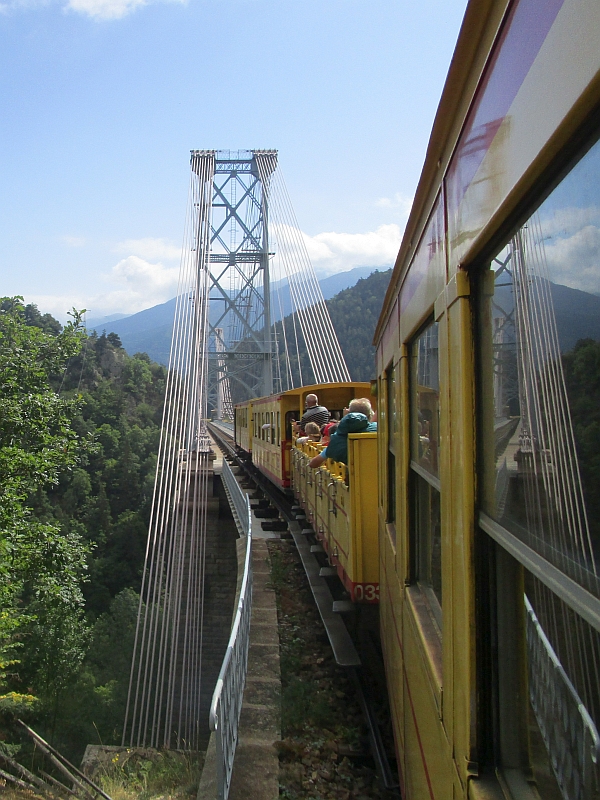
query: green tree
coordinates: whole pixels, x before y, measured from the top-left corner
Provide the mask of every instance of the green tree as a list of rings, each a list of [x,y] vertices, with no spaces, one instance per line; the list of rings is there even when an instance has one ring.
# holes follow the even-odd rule
[[[85,567],[85,547],[76,533],[65,534],[57,524],[35,518],[32,512],[32,497],[43,488],[58,484],[61,473],[75,467],[89,442],[81,440],[72,423],[81,408],[79,398],[63,398],[52,388],[51,377],[62,374],[70,359],[80,351],[83,337],[79,313],[74,312],[72,321],[61,331],[49,324],[41,324],[30,308],[23,305],[22,297],[0,299],[0,490],[0,664],[14,661],[17,648],[20,664],[16,665],[8,682],[10,688],[30,688],[55,703],[69,676],[83,657],[86,626],[82,624],[83,600],[80,586]]]
[[[570,409],[579,460],[579,464],[592,539],[597,555],[600,555],[600,342],[590,339],[578,340],[573,350],[562,356],[565,379],[568,392]]]

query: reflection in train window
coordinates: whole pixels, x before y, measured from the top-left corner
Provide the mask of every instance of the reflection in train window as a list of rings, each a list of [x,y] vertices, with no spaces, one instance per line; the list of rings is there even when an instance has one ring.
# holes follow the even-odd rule
[[[597,575],[600,539],[600,144],[596,144],[519,230],[492,262],[494,293],[486,295],[487,307],[483,313],[489,358],[486,401],[488,436],[493,436],[493,467],[489,463],[485,509],[489,515],[599,597],[600,587]]]
[[[421,467],[434,476],[439,477],[438,460],[439,436],[439,378],[438,355],[438,323],[432,323],[413,344],[412,355],[414,401],[413,405],[414,415],[412,430],[412,457]]]
[[[437,601],[441,606],[442,596],[441,571],[441,534],[440,491],[420,476],[415,476],[414,481],[415,492],[413,508],[415,526],[418,536],[416,543],[416,576],[420,584],[433,592]]]
[[[600,547],[600,143],[595,144],[518,230],[488,266],[480,295],[481,388],[483,474],[481,527],[522,542],[590,592],[600,598],[598,574]],[[540,739],[548,747],[558,781],[563,781],[558,751],[568,753],[573,763],[568,774],[591,773],[591,765],[575,765],[575,760],[588,751],[578,745],[600,721],[600,635],[534,577],[527,576],[527,657],[530,663],[530,712]],[[558,714],[575,722],[568,727],[579,730],[572,742],[569,731],[555,732],[551,723]],[[561,698],[561,712],[550,706],[549,698]],[[506,598],[498,596],[500,607]]]
[[[413,576],[427,595],[433,613],[441,627],[442,586],[441,581],[441,537],[439,460],[439,384],[438,323],[431,323],[413,343],[411,349],[411,460],[413,555]]]

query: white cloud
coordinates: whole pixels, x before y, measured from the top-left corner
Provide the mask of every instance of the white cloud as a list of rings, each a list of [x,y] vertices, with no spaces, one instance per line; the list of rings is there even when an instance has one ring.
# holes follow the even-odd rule
[[[104,284],[104,290],[84,296],[79,293],[28,296],[27,302],[35,302],[43,313],[49,312],[63,322],[67,319],[66,312],[74,306],[79,309],[87,308],[90,317],[99,317],[115,313],[133,314],[173,298],[177,293],[181,249],[168,240],[160,238],[145,238],[120,242],[112,250],[124,255],[109,271],[99,275],[97,283]],[[358,266],[384,267],[394,263],[400,245],[402,228],[396,223],[379,226],[375,231],[360,234],[325,232],[313,236],[282,226],[276,228],[274,246],[278,256],[288,255],[288,259],[276,258],[272,264],[274,269],[273,280],[284,276],[275,274],[282,266],[283,260],[287,260],[289,271],[299,271],[306,262],[306,252],[320,277],[349,270]]]
[[[541,217],[542,236],[547,240],[551,240],[558,236],[562,238],[568,238],[573,232],[581,229],[588,225],[600,225],[600,207],[592,206],[587,207],[566,207],[555,209],[550,208],[550,213],[546,216]],[[543,214],[543,206],[541,211]]]
[[[117,263],[112,269],[109,275],[103,276],[105,280],[119,287],[97,296],[89,302],[94,313],[133,313],[166,301],[176,294],[180,267],[167,267],[160,263],[152,263],[135,255],[130,255]]]
[[[121,19],[140,8],[154,2],[175,2],[184,3],[188,0],[69,0],[63,7],[63,11],[72,11],[90,17],[95,20],[105,20],[109,21]],[[18,11],[50,5],[54,0],[9,0],[0,4],[0,13],[7,14]]]
[[[169,268],[161,263],[153,263],[131,254],[114,265],[110,272],[100,276],[101,280],[110,286],[107,291],[84,297],[78,294],[27,296],[27,302],[35,302],[43,313],[48,312],[63,322],[67,320],[67,311],[74,306],[79,309],[87,308],[90,316],[98,317],[114,313],[132,314],[167,301],[176,295],[179,275],[179,266]]]
[[[302,238],[313,267],[322,275],[347,271],[358,266],[371,266],[375,267],[392,265],[396,259],[402,236],[402,228],[397,224],[393,223],[379,226],[375,231],[357,234],[330,232],[326,232],[311,236],[302,232]],[[285,248],[289,254],[289,260],[292,264],[297,263],[300,269],[302,261],[297,243]],[[285,238],[281,237],[281,246]]]
[[[169,261],[174,260],[180,261],[181,253],[181,248],[164,238],[149,238],[126,240],[117,244],[114,248],[115,252],[126,253],[134,255],[144,259],[160,259]]]
[[[600,293],[600,206],[554,208],[550,205],[541,208],[539,220],[548,269],[548,277],[553,282],[588,292]],[[534,220],[532,230],[535,238],[537,235]]]
[[[403,216],[408,217],[413,203],[413,197],[408,197],[400,193],[396,193],[392,198],[385,197],[379,198],[375,203],[375,205],[382,208],[397,209],[400,211]]]
[[[69,0],[65,8],[91,17],[100,20],[113,20],[120,19],[137,9],[147,4],[147,0]]]
[[[550,243],[546,243],[545,250],[549,273],[549,278],[554,282],[587,292],[600,293],[600,228],[594,225],[586,225],[569,237],[559,238]]]
[[[63,243],[69,247],[83,247],[86,243],[86,239],[83,237],[65,235],[60,238]]]
[[[31,295],[27,294],[24,299],[26,304],[33,303],[37,305],[41,313],[49,313],[64,324],[69,319],[68,312],[74,307],[80,310],[86,308],[86,300],[81,296],[76,294],[60,295]]]

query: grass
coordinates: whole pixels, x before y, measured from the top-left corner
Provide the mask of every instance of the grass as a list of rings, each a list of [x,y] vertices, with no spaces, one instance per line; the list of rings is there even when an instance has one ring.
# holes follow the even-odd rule
[[[115,754],[109,765],[101,767],[93,778],[113,800],[150,800],[155,797],[168,798],[196,796],[203,756],[169,751],[145,751],[141,754],[135,750],[128,750]]]

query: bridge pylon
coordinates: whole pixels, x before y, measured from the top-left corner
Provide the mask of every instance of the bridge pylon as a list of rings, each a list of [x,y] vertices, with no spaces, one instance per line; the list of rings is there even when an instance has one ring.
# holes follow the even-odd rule
[[[252,397],[271,394],[274,390],[273,365],[276,355],[274,346],[270,305],[269,244],[269,201],[270,179],[277,165],[277,150],[216,150],[214,154],[210,218],[210,251],[208,261],[209,298],[208,409],[209,416],[216,416],[230,404],[223,404],[223,398],[228,396],[233,404]],[[191,166],[195,173],[207,151],[192,151]]]

